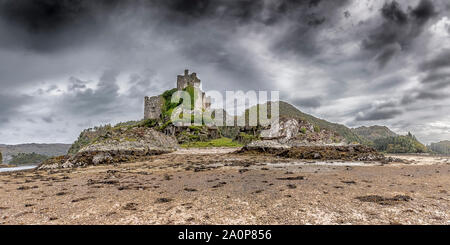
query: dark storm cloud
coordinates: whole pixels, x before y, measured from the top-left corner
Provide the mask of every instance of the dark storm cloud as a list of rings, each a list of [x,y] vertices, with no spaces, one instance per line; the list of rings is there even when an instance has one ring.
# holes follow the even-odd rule
[[[438,56],[434,57],[433,59],[422,63],[419,67],[421,71],[435,71],[442,68],[446,68],[450,67],[450,49],[446,49],[441,51]]]
[[[34,133],[41,140],[35,129],[55,133],[68,129],[68,133],[58,135],[68,143],[74,139],[81,129],[103,123],[112,123],[118,120],[134,120],[142,117],[143,96],[155,95],[174,86],[176,76],[186,68],[198,73],[205,89],[282,90],[280,96],[289,99],[300,108],[307,108],[331,121],[346,123],[357,117],[352,123],[380,120],[391,122],[413,118],[419,111],[409,114],[423,105],[431,109],[434,103],[445,102],[445,90],[449,86],[448,50],[433,58],[434,50],[425,50],[431,37],[424,34],[435,21],[435,16],[443,17],[449,12],[447,1],[416,1],[417,5],[410,7],[408,1],[386,1],[385,5],[379,2],[348,0],[235,0],[132,0],[128,1],[88,0],[0,0],[0,96],[0,119],[2,138],[5,132],[15,132],[14,126],[28,132],[23,139]],[[373,61],[384,69],[380,71],[366,65]],[[417,78],[422,80],[417,86],[410,86]],[[424,56],[429,59],[419,65]],[[6,123],[20,121],[22,125]],[[10,133],[9,138],[18,140]]]
[[[395,55],[397,53],[400,51],[401,51],[401,49],[400,45],[396,44],[391,44],[393,45],[386,45],[386,47],[376,56],[376,60],[380,65],[380,67],[384,67]]]
[[[32,98],[31,96],[23,95],[14,95],[6,93],[0,92],[0,126],[3,124],[10,122],[12,118],[14,118],[19,115],[20,115],[20,111],[21,107],[32,102]]]
[[[379,104],[376,108],[379,110],[387,109],[391,109],[397,107],[397,103],[394,101],[386,101],[386,102]]]
[[[255,23],[265,26],[271,26],[288,21],[293,22],[286,36],[280,37],[280,41],[273,48],[285,49],[308,52],[317,48],[314,44],[315,28],[333,19],[335,15],[341,14],[340,8],[348,4],[349,0],[327,1],[307,0],[299,1],[285,0],[268,2],[248,0],[233,1],[221,0],[214,1],[204,0],[179,0],[117,1],[101,0],[97,1],[79,0],[64,0],[60,1],[48,0],[37,0],[35,1],[4,1],[0,3],[0,15],[2,21],[7,25],[8,35],[1,35],[0,43],[11,47],[18,46],[41,52],[49,52],[83,44],[91,41],[108,29],[108,21],[111,16],[127,13],[127,11],[156,10],[155,12],[149,12],[149,16],[143,18],[150,22],[159,21],[165,26],[195,27],[195,23],[208,22],[229,31],[244,25]]]
[[[286,15],[297,17],[296,22],[313,26],[321,25],[325,20],[327,16],[323,16],[326,7],[335,6],[340,6],[349,1],[341,0],[337,1],[305,0],[294,1],[292,0],[266,1],[241,0],[237,1],[219,0],[215,1],[203,0],[164,0],[160,1],[148,1],[153,7],[155,4],[166,11],[166,17],[183,24],[189,24],[192,22],[198,22],[207,19],[219,19],[223,21],[231,21],[237,24],[246,24],[252,22],[256,22],[268,25],[273,25],[286,19]],[[305,18],[299,19],[300,16]]]
[[[42,117],[42,120],[47,123],[52,123],[54,120],[53,116],[44,116],[46,117]]]
[[[81,89],[85,89],[88,82],[84,81],[81,80],[75,77],[71,77],[69,78],[69,82],[68,91],[70,92],[75,91]]]
[[[448,91],[446,94],[444,89],[450,85],[450,70],[448,70],[450,67],[450,50],[447,49],[442,51],[436,56],[429,60],[424,62],[419,65],[419,70],[425,74],[421,82],[421,86],[415,89],[418,93],[406,94],[402,100],[402,104],[409,104],[414,102],[417,100],[438,100],[443,99],[449,96]]]
[[[437,93],[433,92],[422,91],[416,95],[416,99],[421,100],[439,100],[445,98],[447,95],[441,93]]]
[[[147,53],[152,54],[153,50],[138,43],[139,35],[149,32],[150,37],[156,37],[169,42],[176,42],[181,56],[185,57],[194,63],[203,64],[207,63],[220,68],[221,72],[230,77],[230,82],[250,88],[260,87],[266,90],[273,84],[261,70],[257,61],[238,45],[235,34],[242,28],[259,33],[275,31],[278,26],[287,26],[287,30],[278,34],[271,46],[274,53],[295,53],[313,56],[319,53],[322,47],[316,39],[316,35],[325,24],[332,25],[335,17],[343,15],[343,7],[351,1],[346,0],[328,1],[307,0],[299,1],[286,0],[276,1],[260,1],[244,0],[236,1],[220,0],[216,1],[198,0],[153,0],[111,1],[65,0],[61,1],[38,0],[34,1],[3,1],[0,5],[0,48],[29,50],[40,54],[57,56],[65,52],[72,53],[81,47],[90,47],[109,52],[132,56],[128,51],[141,50],[140,54]],[[49,77],[52,67],[45,67],[38,71],[19,73],[7,72],[3,78],[5,83],[25,83],[33,79]],[[115,65],[118,70],[129,64]],[[121,63],[113,59],[109,59],[108,63]],[[247,82],[239,83],[237,78]],[[124,29],[122,25],[131,25]],[[9,69],[7,63],[4,69]],[[70,66],[64,68],[70,71]],[[150,44],[155,40],[149,39]]]
[[[130,86],[125,94],[128,98],[138,100],[137,102],[141,104],[143,103],[143,97],[148,96],[147,92],[149,91],[162,92],[163,88],[162,89],[160,85],[165,83],[159,81],[156,77],[157,73],[151,69],[147,69],[138,74],[131,74],[128,79],[128,83]]]
[[[425,91],[410,92],[402,97],[400,105],[408,105],[424,100],[440,100],[444,99],[448,97],[448,94],[445,94],[441,92],[426,91],[424,90]]]
[[[435,72],[437,73],[433,73],[427,74],[427,76],[421,81],[424,83],[435,83],[440,82],[444,80],[449,80],[450,78],[450,73],[448,72]]]
[[[230,84],[252,89],[258,88],[263,89],[269,89],[274,86],[274,82],[267,79],[267,75],[261,68],[255,58],[249,55],[247,50],[243,49],[239,45],[234,34],[243,28],[249,33],[255,32],[260,33],[269,33],[275,31],[277,27],[288,28],[276,37],[270,36],[273,41],[270,47],[274,54],[297,54],[313,56],[320,53],[321,47],[316,39],[317,34],[328,21],[331,25],[335,17],[343,15],[343,7],[350,2],[346,0],[332,1],[319,1],[315,0],[299,1],[286,0],[276,1],[253,1],[249,0],[235,1],[191,1],[174,0],[170,1],[157,1],[156,6],[162,14],[158,18],[171,23],[168,27],[164,25],[162,33],[178,33],[182,40],[178,42],[180,50],[184,56],[198,63],[215,65],[229,77],[229,81],[237,84]],[[240,80],[246,83],[236,82]]]
[[[303,55],[307,55],[312,58],[320,52],[322,48],[316,37],[324,27],[328,25],[333,25],[335,19],[344,16],[345,8],[351,1],[345,0],[337,0],[335,1],[317,1],[312,4],[305,1],[285,1],[277,8],[281,10],[279,14],[292,21],[292,25],[290,25],[289,29],[285,35],[280,37],[278,42],[274,44],[274,50],[281,52],[296,52]]]
[[[379,103],[373,103],[370,107],[362,108],[356,113],[359,114],[355,117],[355,121],[376,121],[383,120],[392,119],[399,116],[403,114],[403,112],[400,108],[398,102],[394,100],[389,100]]]
[[[367,112],[357,116],[355,120],[358,121],[375,121],[391,119],[396,117],[404,113],[400,110],[396,109],[385,109],[381,110],[375,109],[374,110]]]
[[[428,21],[429,19],[437,14],[434,6],[431,0],[421,0],[419,4],[416,8],[411,11],[411,16],[412,16],[419,22],[417,23],[422,23],[422,24]]]
[[[434,4],[428,0],[421,0],[417,6],[411,9],[405,10],[397,1],[386,2],[380,11],[380,13],[383,19],[382,23],[372,31],[367,38],[363,40],[362,47],[366,50],[370,51],[379,63],[380,67],[384,67],[395,55],[402,51],[410,49],[413,42],[423,31],[424,26],[430,19],[436,15]]]
[[[300,108],[317,108],[321,106],[322,104],[323,98],[318,96],[316,97],[300,98],[292,100],[292,103]]]
[[[59,106],[72,114],[80,116],[82,115],[89,116],[100,114],[107,114],[115,111],[116,109],[119,94],[118,93],[119,87],[117,84],[117,77],[119,73],[114,70],[106,70],[100,77],[96,87],[94,88],[87,88],[84,86],[74,86],[73,83],[75,80],[75,84],[85,84],[89,82],[85,81],[82,81],[76,78],[71,78],[72,83],[71,88],[72,90],[67,93],[63,96],[61,104]]]
[[[104,13],[116,6],[119,1],[95,0],[97,1],[77,0],[62,0],[58,1],[46,0],[39,0],[29,1],[25,0],[11,1],[5,0],[0,2],[0,22],[3,22],[4,28],[0,29],[0,44],[10,48],[24,48],[38,52],[53,52],[69,47],[81,45],[97,35],[105,25]]]
[[[201,0],[169,0],[167,1],[164,0],[160,1],[148,1],[149,5],[154,6],[155,2],[157,6],[166,11],[166,17],[172,19],[177,23],[186,25],[189,24],[207,19],[219,18],[225,20],[232,20],[237,22],[235,23],[244,23],[259,18],[259,14],[263,9],[263,1],[257,1],[246,0],[236,1],[229,1],[221,0],[217,1]]]

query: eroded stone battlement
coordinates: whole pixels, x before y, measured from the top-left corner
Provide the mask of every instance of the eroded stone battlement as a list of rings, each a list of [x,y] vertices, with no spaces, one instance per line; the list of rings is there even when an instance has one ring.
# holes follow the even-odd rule
[[[189,74],[189,70],[186,69],[184,72],[184,75],[178,75],[177,78],[177,88],[178,90],[182,90],[189,86],[195,87],[196,88],[200,88],[201,80],[199,79],[198,78],[195,72],[191,74]]]

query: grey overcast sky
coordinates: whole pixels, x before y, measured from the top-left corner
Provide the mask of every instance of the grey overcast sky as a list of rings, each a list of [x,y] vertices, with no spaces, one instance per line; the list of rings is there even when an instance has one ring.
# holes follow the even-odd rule
[[[202,81],[204,90],[279,90],[281,99],[291,102],[303,111],[333,122],[342,123],[350,127],[365,125],[386,125],[398,133],[412,132],[424,143],[450,139],[450,2],[446,0],[401,0],[395,1],[373,0],[240,0],[132,0],[128,1],[86,0],[0,0],[0,144],[28,143],[73,142],[82,129],[101,124],[140,119],[143,115],[143,96],[157,94],[175,86],[176,76],[186,68],[196,72]]]

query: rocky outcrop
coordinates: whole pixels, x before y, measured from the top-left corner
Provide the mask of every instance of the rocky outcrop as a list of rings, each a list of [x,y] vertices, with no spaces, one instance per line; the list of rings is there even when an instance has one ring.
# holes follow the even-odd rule
[[[238,152],[242,154],[269,154],[287,158],[300,159],[323,160],[337,160],[360,161],[386,161],[385,157],[373,148],[361,145],[346,145],[342,138],[332,132],[318,128],[305,121],[294,119],[281,119],[279,123],[273,124],[270,129],[262,132],[260,137],[262,140],[253,141],[245,146]]]
[[[360,161],[381,161],[385,160],[385,156],[381,154],[374,150],[373,148],[361,145],[350,145],[346,146],[304,146],[294,147],[277,155],[283,157],[299,159],[309,159],[332,160],[337,160]]]
[[[279,122],[273,123],[272,124],[270,128],[261,132],[260,138],[264,140],[276,140],[281,143],[286,143],[294,138],[298,135],[300,129],[300,125],[298,120],[294,119],[291,119],[287,120],[280,120]]]
[[[321,160],[336,160],[359,161],[379,161],[384,162],[389,160],[372,148],[367,146],[359,145],[334,146],[330,145],[325,146],[295,146],[291,147],[273,142],[269,143],[267,141],[263,143],[254,144],[250,144],[242,148],[238,153],[245,154],[261,154],[261,153],[274,155],[281,157],[296,159]]]
[[[288,145],[279,143],[278,141],[272,140],[257,140],[259,141],[254,141],[248,144],[242,148],[239,152],[242,153],[266,153],[277,154],[286,150],[290,148]]]
[[[292,119],[281,119],[276,123],[272,123],[272,126],[268,129],[261,132],[260,136],[261,142],[251,142],[254,144],[250,147],[260,144],[263,148],[265,144],[276,144],[267,142],[269,141],[273,141],[277,143],[286,145],[288,147],[296,146],[319,145],[341,145],[345,144],[344,139],[333,132],[325,129],[321,129],[318,127],[313,125],[309,122],[291,118]]]
[[[68,168],[75,167],[79,167],[91,165],[110,164],[133,161],[141,159],[147,156],[155,155],[173,152],[179,147],[175,138],[171,136],[168,136],[151,128],[137,127],[110,134],[106,138],[84,147],[78,151],[75,155],[69,156],[63,156],[50,159],[39,166],[38,169]]]

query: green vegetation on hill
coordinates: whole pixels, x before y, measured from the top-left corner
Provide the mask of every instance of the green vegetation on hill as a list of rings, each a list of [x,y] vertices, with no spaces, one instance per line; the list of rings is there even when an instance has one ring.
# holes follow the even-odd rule
[[[173,95],[178,91],[175,87],[174,89],[167,90],[161,94],[163,101],[161,111],[161,119],[163,123],[167,125],[172,124],[171,117],[174,109],[183,104],[183,99],[179,97],[179,102],[175,103],[171,103]],[[189,94],[191,100],[190,104],[190,108],[186,108],[189,110],[194,110],[195,105],[195,101],[198,95],[195,92],[195,88],[192,86],[188,86],[182,90]],[[181,118],[177,119],[177,122],[185,122],[185,123],[189,122],[194,123],[195,118],[193,113],[186,118]],[[203,125],[209,122],[212,118],[206,119],[201,116]],[[183,113],[179,116],[182,117]]]
[[[450,155],[450,141],[446,140],[448,141],[443,141],[436,143],[431,143],[428,147],[429,149],[435,153],[442,154]]]
[[[49,157],[45,155],[38,154],[33,152],[34,153],[21,153],[12,156],[12,161],[11,159],[10,164],[16,165],[35,164],[40,163],[48,159]]]
[[[352,129],[352,131],[362,138],[365,145],[371,146],[380,151],[390,153],[421,153],[428,152],[428,149],[421,143],[410,133],[405,136],[398,135],[385,126],[380,126],[376,125],[374,126],[366,127],[364,126]]]
[[[69,144],[40,144],[33,143],[29,144],[8,145],[0,144],[0,151],[3,157],[3,163],[8,164],[12,158],[12,156],[21,153],[36,153],[42,155],[51,156],[55,156],[62,155],[66,154],[71,145]]]
[[[368,127],[364,126],[352,129],[352,131],[360,137],[370,141],[374,141],[374,140],[383,138],[392,137],[398,136],[398,135],[385,126],[380,126],[377,125]]]
[[[428,152],[427,148],[421,143],[417,140],[415,136],[410,133],[405,136],[398,136],[383,138],[378,139],[374,140],[374,146],[376,150],[389,153],[423,153]]]
[[[158,124],[156,120],[146,119],[147,120],[122,122],[112,126],[109,124],[101,126],[97,126],[93,128],[86,129],[81,132],[78,138],[72,145],[68,151],[68,155],[73,155],[77,153],[80,149],[91,144],[110,138],[113,133],[120,131],[118,130],[125,131],[137,127],[156,127]],[[127,139],[131,141],[134,139]],[[161,129],[160,127],[156,129]]]
[[[86,146],[91,144],[97,140],[101,137],[106,137],[111,130],[113,130],[112,126],[108,124],[108,125],[91,128],[82,131],[79,136],[78,138],[72,145],[68,151],[68,154],[72,155],[77,153],[80,149]],[[120,123],[120,125],[128,125],[128,123]],[[121,127],[123,126],[118,126]]]
[[[182,100],[179,101],[179,103],[172,103],[171,100],[173,95],[177,90],[175,87],[174,89],[168,90],[167,90],[162,94],[163,100],[163,105],[161,109],[162,113],[162,119],[166,121],[170,120],[171,115],[174,109],[182,103]]]
[[[221,138],[215,139],[208,141],[198,141],[181,144],[181,147],[186,148],[195,148],[214,147],[240,147],[244,146],[242,144],[232,140],[231,138],[227,138],[223,137]]]

